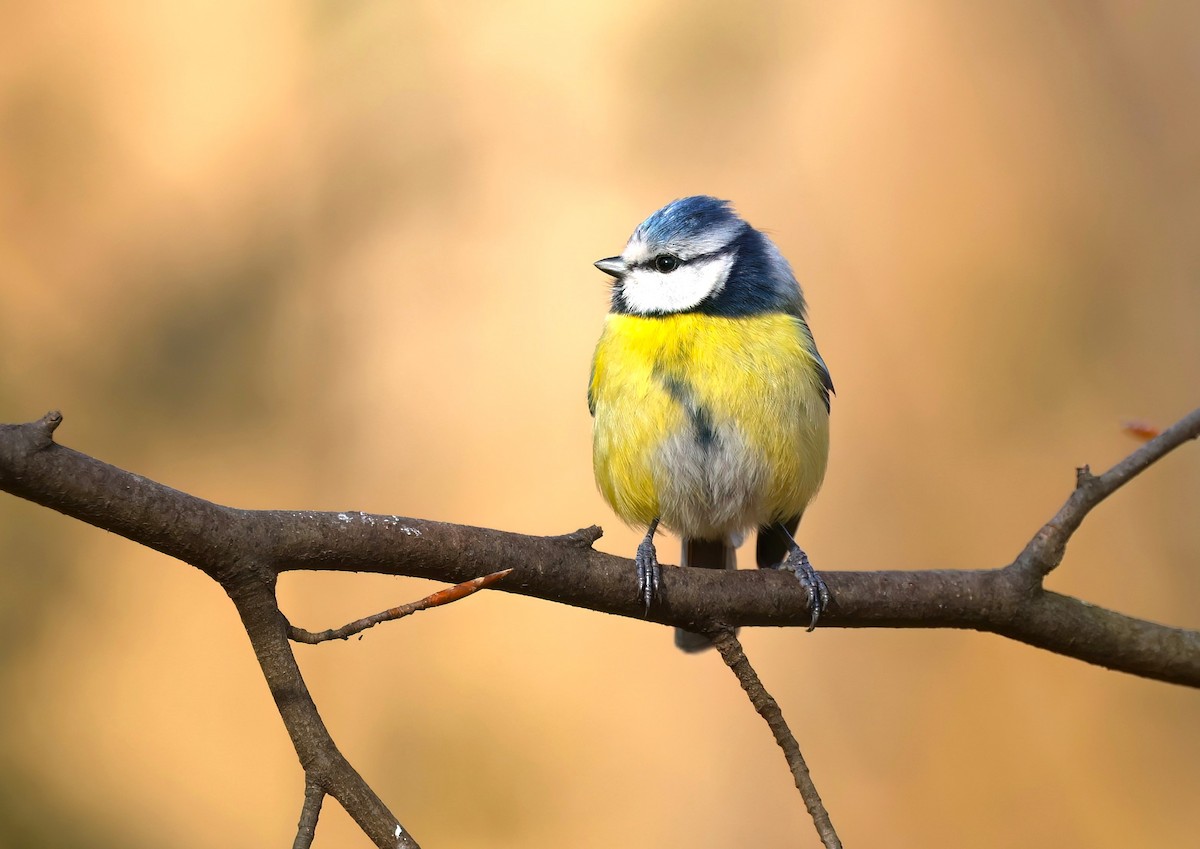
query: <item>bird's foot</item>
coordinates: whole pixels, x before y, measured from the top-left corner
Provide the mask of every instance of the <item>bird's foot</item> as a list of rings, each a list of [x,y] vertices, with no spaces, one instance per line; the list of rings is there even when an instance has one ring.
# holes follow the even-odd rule
[[[806,630],[810,632],[814,630],[822,613],[827,608],[830,601],[830,594],[826,583],[812,566],[805,552],[793,544],[779,568],[792,572],[809,594],[810,624]]]
[[[657,521],[651,527],[644,539],[638,546],[635,558],[635,563],[637,568],[638,598],[643,602],[645,614],[648,614],[652,603],[655,598],[661,595],[661,567],[657,560],[656,551],[653,541],[653,536],[656,529]]]

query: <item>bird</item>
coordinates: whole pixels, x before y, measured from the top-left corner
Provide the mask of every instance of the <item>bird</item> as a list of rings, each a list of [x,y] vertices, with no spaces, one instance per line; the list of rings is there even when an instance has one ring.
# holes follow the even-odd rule
[[[809,594],[810,632],[830,602],[829,588],[794,539],[801,516],[823,482],[828,460],[830,400],[835,388],[809,328],[805,298],[789,263],[769,237],[743,220],[729,201],[698,194],[672,201],[639,223],[620,254],[593,263],[612,279],[610,306],[592,363],[587,403],[593,419],[593,467],[599,491],[616,514],[630,526],[648,529],[636,552],[638,599],[647,615],[663,590],[654,536],[661,525],[682,538],[681,567],[736,569],[735,548],[755,529],[757,567],[792,571]],[[687,653],[711,647],[706,636],[677,628],[674,642]]]

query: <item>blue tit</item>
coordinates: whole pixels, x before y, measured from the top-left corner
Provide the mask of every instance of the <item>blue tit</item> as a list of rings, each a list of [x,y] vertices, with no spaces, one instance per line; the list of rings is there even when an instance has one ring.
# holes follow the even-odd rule
[[[653,535],[661,524],[683,538],[681,566],[735,569],[734,549],[750,530],[757,529],[757,565],[791,570],[810,593],[811,631],[829,600],[828,589],[793,538],[801,516],[823,481],[828,457],[831,378],[807,323],[804,296],[789,264],[770,239],[740,218],[729,203],[706,195],[674,200],[638,225],[620,255],[596,261],[595,266],[613,278],[610,311],[594,355],[588,398],[593,420],[593,463],[598,488],[617,515],[630,525],[649,528],[637,550],[638,594],[647,611],[662,591]],[[675,643],[687,652],[711,645],[704,636],[678,629]]]

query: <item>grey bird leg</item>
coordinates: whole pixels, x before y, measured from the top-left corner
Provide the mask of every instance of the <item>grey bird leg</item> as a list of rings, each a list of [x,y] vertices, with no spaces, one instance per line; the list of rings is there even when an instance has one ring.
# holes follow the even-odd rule
[[[821,614],[830,602],[830,593],[824,581],[811,564],[807,555],[798,545],[783,523],[775,523],[776,530],[785,537],[788,543],[788,555],[778,567],[792,572],[809,594],[810,624],[806,630],[810,632],[815,629]]]
[[[653,538],[660,520],[656,517],[650,524],[647,532],[642,542],[638,546],[635,558],[637,568],[638,590],[638,596],[643,602],[645,611],[648,615],[652,601],[655,597],[661,595],[661,568],[657,560]]]

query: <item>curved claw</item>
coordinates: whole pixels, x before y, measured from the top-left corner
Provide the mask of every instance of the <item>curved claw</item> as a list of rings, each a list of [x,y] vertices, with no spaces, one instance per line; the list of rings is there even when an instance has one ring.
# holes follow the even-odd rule
[[[821,615],[828,606],[831,598],[827,585],[816,570],[812,566],[805,552],[797,546],[790,550],[781,567],[792,572],[809,594],[810,624],[807,629],[809,633],[814,630]]]

